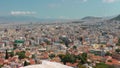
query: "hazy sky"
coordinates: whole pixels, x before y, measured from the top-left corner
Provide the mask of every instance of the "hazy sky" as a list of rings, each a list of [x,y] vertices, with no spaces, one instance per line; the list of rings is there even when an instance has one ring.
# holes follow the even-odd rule
[[[0,0],[0,16],[15,15],[35,16],[41,18],[69,18],[76,19],[81,18],[87,16],[110,16],[120,14],[120,0]]]

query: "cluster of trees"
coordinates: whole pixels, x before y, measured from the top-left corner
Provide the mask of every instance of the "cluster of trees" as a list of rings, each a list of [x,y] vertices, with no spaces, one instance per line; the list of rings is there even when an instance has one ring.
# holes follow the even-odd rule
[[[26,58],[25,51],[20,51],[22,52],[17,52],[16,55],[20,56],[17,58],[22,59]]]
[[[87,53],[83,53],[80,55],[75,55],[67,53],[66,55],[61,54],[57,56],[61,57],[60,58],[62,63],[63,62],[65,65],[67,62],[72,63],[78,62],[82,64],[88,63],[87,62]]]
[[[25,51],[20,51],[22,52],[17,52],[16,55],[20,56],[17,58],[22,59],[26,58]],[[6,49],[5,59],[9,59],[7,58],[12,57],[14,56],[14,52],[8,52]],[[30,65],[30,63],[26,61],[24,62],[24,66]],[[1,65],[0,65],[0,68],[3,66]]]
[[[25,51],[20,51],[22,52],[17,52],[16,55],[20,56],[17,58],[22,59],[26,58]],[[10,58],[8,57],[13,57],[14,56],[14,52],[12,51],[13,52],[8,52],[6,49],[5,58],[6,59]]]
[[[20,51],[22,52],[17,52],[16,55],[18,55],[18,58],[21,59],[27,58],[25,54],[25,51]],[[24,62],[24,66],[26,66],[30,65],[30,63],[26,61]]]
[[[113,55],[109,52],[106,52],[105,56],[111,56]]]

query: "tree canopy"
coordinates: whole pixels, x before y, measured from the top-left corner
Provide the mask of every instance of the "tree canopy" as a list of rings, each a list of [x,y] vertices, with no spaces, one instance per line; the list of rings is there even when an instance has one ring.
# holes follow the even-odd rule
[[[8,53],[8,51],[6,49],[5,59],[8,59],[9,58]]]
[[[75,55],[67,53],[68,54],[64,55],[60,54],[59,56],[61,60],[61,63],[62,61],[65,65],[68,61],[70,63],[74,63],[78,60],[82,60],[78,62],[82,64],[87,63],[87,53],[84,53],[80,55]]]
[[[25,53],[24,51],[20,52],[17,52],[16,55],[20,56],[17,58],[22,59],[26,58]]]

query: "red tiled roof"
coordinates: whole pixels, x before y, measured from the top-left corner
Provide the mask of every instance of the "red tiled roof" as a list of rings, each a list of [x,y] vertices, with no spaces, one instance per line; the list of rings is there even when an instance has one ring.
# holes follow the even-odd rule
[[[28,60],[30,61],[30,64],[35,64],[35,61],[32,59]]]
[[[27,51],[25,54],[28,58],[31,54],[31,53]]]
[[[74,67],[78,65],[78,63],[73,63],[75,64],[70,63],[66,63],[67,66],[71,66]]]
[[[120,65],[120,61],[119,61],[115,59],[110,59],[111,61],[110,63],[107,59],[106,64],[113,65]]]
[[[4,61],[4,59],[0,58],[0,65],[3,65]]]

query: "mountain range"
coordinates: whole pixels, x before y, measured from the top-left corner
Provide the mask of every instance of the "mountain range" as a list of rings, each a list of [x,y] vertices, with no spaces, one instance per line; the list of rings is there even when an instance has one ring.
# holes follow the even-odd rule
[[[120,15],[117,16],[109,20],[113,20],[120,21]]]
[[[1,16],[0,19],[0,23],[11,23],[24,22],[29,22],[27,23],[34,22],[53,22],[57,21],[58,22],[63,22],[74,21],[78,20],[76,21],[84,21],[91,22],[89,21],[94,22],[96,22],[106,20],[115,20],[120,21],[120,15],[116,16],[112,16],[104,17],[100,17],[88,16],[81,19],[76,19],[72,20],[68,19],[59,19],[45,18],[39,18],[31,16]]]

